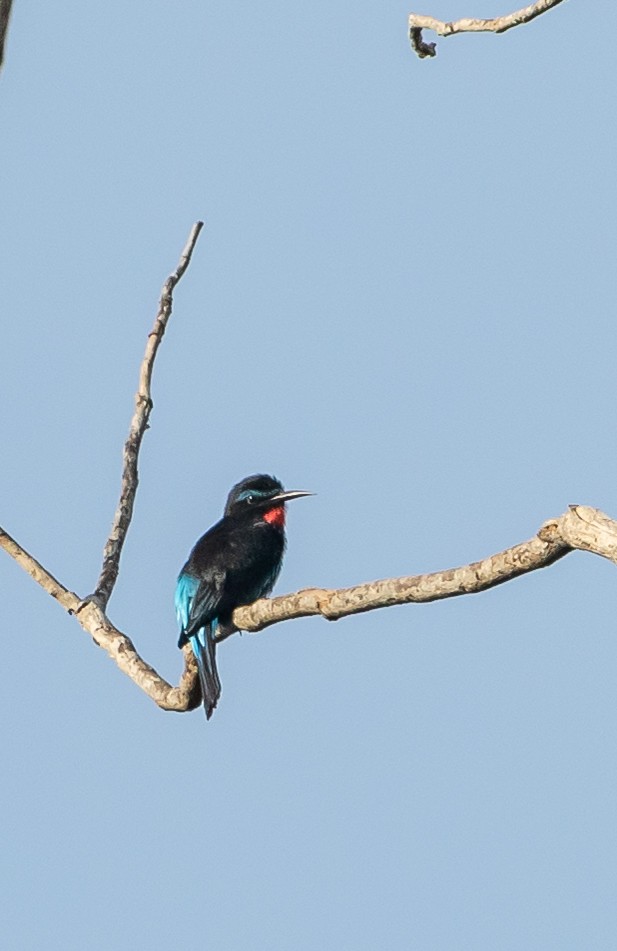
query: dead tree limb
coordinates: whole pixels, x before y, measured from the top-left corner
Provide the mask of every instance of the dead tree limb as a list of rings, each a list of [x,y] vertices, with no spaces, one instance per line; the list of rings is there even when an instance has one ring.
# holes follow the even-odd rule
[[[340,590],[311,588],[272,599],[264,599],[236,610],[233,619],[239,629],[255,632],[285,620],[316,615],[332,620],[393,605],[428,602],[483,591],[535,570],[549,566],[573,550],[589,551],[617,563],[617,522],[596,509],[574,504],[563,515],[545,522],[531,539],[477,562],[457,568],[421,575],[380,580]],[[154,326],[149,336],[141,369],[135,411],[125,449],[125,460],[120,499],[111,534],[106,546],[101,576],[94,596],[83,599],[60,582],[1,527],[0,546],[49,594],[54,598],[109,655],[121,670],[162,709],[182,712],[195,708],[201,701],[195,662],[190,647],[184,648],[184,668],[178,686],[171,685],[139,655],[131,639],[107,618],[106,607],[118,573],[121,550],[130,523],[137,486],[137,463],[139,450],[152,406],[150,387],[154,360],[171,312],[173,289],[187,269],[202,224],[198,222],[193,228],[177,268],[164,285]]]
[[[564,1],[562,0],[538,0],[528,6],[500,17],[489,19],[479,19],[465,18],[449,22],[439,20],[431,16],[412,13],[409,16],[409,35],[412,48],[420,58],[432,57],[436,56],[436,43],[425,43],[422,36],[422,29],[430,29],[443,37],[466,32],[485,32],[502,33],[514,27],[527,23]]]
[[[282,621],[319,614],[329,620],[400,604],[422,603],[484,591],[532,571],[547,567],[574,550],[588,551],[617,563],[617,522],[598,510],[587,506],[573,505],[563,515],[545,522],[531,539],[480,561],[456,568],[422,575],[381,580],[337,590],[311,588],[271,599],[263,599],[234,612],[234,621],[239,629],[255,632]],[[130,638],[115,627],[94,601],[82,602],[76,594],[68,590],[4,531],[0,528],[0,546],[67,611],[75,615],[82,628],[105,650],[122,671],[162,709],[183,712],[198,706],[200,701],[195,664],[189,647],[184,650],[185,667],[178,687],[173,687],[139,656]]]

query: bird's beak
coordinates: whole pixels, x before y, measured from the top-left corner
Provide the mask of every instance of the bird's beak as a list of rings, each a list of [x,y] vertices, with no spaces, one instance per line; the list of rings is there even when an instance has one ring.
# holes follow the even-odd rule
[[[284,503],[294,499],[314,495],[314,493],[300,490],[296,490],[294,491],[285,491],[265,500],[269,504],[276,502],[280,502]]]

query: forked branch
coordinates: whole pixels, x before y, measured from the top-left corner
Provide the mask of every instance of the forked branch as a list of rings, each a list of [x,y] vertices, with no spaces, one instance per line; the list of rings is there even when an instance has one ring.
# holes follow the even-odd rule
[[[573,505],[561,516],[546,522],[533,538],[480,561],[454,569],[421,575],[381,580],[345,589],[334,590],[311,588],[292,594],[258,601],[234,612],[234,621],[241,630],[258,631],[285,620],[319,614],[329,620],[399,604],[422,603],[484,591],[524,574],[550,565],[573,550],[589,551],[617,563],[617,522],[598,510],[587,506]],[[116,628],[94,601],[83,602],[53,577],[4,531],[0,528],[0,545],[53,597],[70,613],[74,613],[82,628],[105,650],[123,672],[162,709],[183,712],[199,706],[200,697],[195,664],[189,647],[184,650],[184,670],[177,688],[171,685],[140,657],[129,637]]]
[[[551,564],[576,549],[594,553],[617,563],[617,522],[592,507],[573,505],[566,513],[545,523],[533,538],[480,561],[461,567],[435,573],[381,580],[337,590],[310,588],[288,595],[260,601],[234,611],[234,621],[239,629],[254,632],[285,620],[319,614],[329,620],[400,604],[420,603],[480,592]],[[131,518],[137,485],[137,465],[139,449],[152,406],[150,388],[154,360],[171,312],[173,289],[187,269],[202,224],[198,222],[193,228],[177,268],[164,285],[155,324],[149,336],[141,369],[135,411],[125,449],[125,459],[120,498],[110,537],[106,545],[101,576],[94,596],[82,599],[56,579],[6,532],[0,528],[0,546],[46,591],[54,598],[109,655],[121,670],[162,709],[182,712],[195,708],[201,701],[195,662],[190,647],[184,648],[184,669],[177,687],[169,683],[141,658],[131,640],[108,619],[105,609],[118,574],[120,555]]]
[[[409,32],[412,49],[417,53],[420,58],[432,57],[436,56],[436,43],[425,43],[422,36],[422,29],[430,29],[443,37],[466,32],[485,32],[502,33],[512,28],[529,22],[559,4],[563,0],[537,0],[528,6],[500,17],[489,19],[479,19],[465,18],[449,22],[439,20],[431,16],[412,13],[409,16]]]

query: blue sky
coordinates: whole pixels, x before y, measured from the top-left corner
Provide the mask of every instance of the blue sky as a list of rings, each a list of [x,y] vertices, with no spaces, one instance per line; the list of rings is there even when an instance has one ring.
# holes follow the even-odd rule
[[[153,417],[141,454],[141,487],[109,616],[167,678],[176,681],[181,669],[173,607],[174,580],[196,538],[220,516],[228,488],[242,476],[262,470],[318,495],[290,506],[288,554],[277,592],[315,585],[334,587],[465,564],[532,536],[542,522],[576,501],[617,514],[615,413],[615,98],[610,76],[617,12],[607,0],[594,6],[603,31],[581,22],[582,0],[572,0],[528,26],[501,36],[470,36],[438,41],[438,58],[421,63],[408,49],[404,3],[177,3],[38,4],[21,0],[15,5],[0,93],[2,346],[0,350],[1,524],[79,595],[92,591],[118,495],[121,457],[142,355],[163,281],[175,265],[193,221],[206,222],[155,368]],[[27,950],[192,948],[344,951],[614,949],[616,857],[615,568],[578,552],[552,567],[484,594],[340,620],[305,619],[227,641],[218,654],[224,695],[213,719],[160,712],[8,557],[0,558],[0,601],[4,679],[0,705],[3,946]],[[446,18],[506,13],[507,3],[440,2],[418,10]]]

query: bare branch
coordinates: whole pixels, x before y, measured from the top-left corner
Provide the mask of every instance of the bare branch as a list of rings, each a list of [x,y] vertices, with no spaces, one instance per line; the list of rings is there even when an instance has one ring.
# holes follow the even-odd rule
[[[139,656],[130,639],[111,623],[97,604],[91,601],[82,601],[75,593],[68,590],[44,568],[4,530],[0,527],[0,546],[49,594],[70,614],[75,615],[82,628],[91,635],[96,644],[106,650],[122,672],[128,675],[161,709],[183,712],[199,706],[201,702],[196,665],[190,647],[184,653],[185,667],[178,687],[173,687]]]
[[[44,590],[59,602],[64,609],[70,612],[75,610],[80,602],[76,594],[69,591],[59,582],[32,556],[23,548],[4,530],[0,526],[0,548],[4,549]]]
[[[8,28],[12,5],[12,0],[0,0],[0,67],[1,69],[4,59],[4,52]]]
[[[250,606],[237,609],[234,613],[234,623],[244,631],[258,631],[272,624],[298,617],[321,615],[329,620],[390,606],[411,603],[424,603],[483,591],[511,580],[521,575],[550,565],[574,549],[588,550],[617,561],[617,523],[598,511],[584,506],[574,506],[565,515],[544,524],[534,538],[483,560],[458,568],[422,575],[381,580],[345,589],[307,589],[292,595],[257,602]]]
[[[410,41],[413,49],[421,58],[436,56],[436,43],[424,43],[422,36],[422,29],[429,29],[441,36],[447,36],[465,32],[485,32],[502,33],[514,27],[527,23],[564,1],[562,0],[538,0],[528,6],[509,14],[500,17],[489,19],[476,19],[466,18],[450,22],[441,21],[433,17],[412,13],[409,16]]]
[[[90,597],[105,611],[117,579],[121,554],[132,517],[135,497],[138,485],[138,455],[153,405],[151,394],[151,380],[154,361],[172,311],[174,289],[188,268],[197,239],[204,223],[200,221],[194,224],[176,270],[169,276],[162,289],[158,311],[153,328],[149,335],[140,371],[138,388],[135,399],[135,408],[124,450],[124,463],[120,497],[110,534],[105,546],[101,572],[94,594]]]
[[[104,649],[117,666],[163,710],[178,712],[185,712],[201,705],[201,698],[196,663],[189,645],[184,650],[184,669],[178,686],[174,687],[159,675],[157,671],[143,660],[137,652],[130,638],[115,627],[95,602],[81,602],[76,608],[75,613],[81,627],[92,636],[96,644]]]
[[[241,630],[258,631],[281,621],[318,614],[329,620],[399,604],[420,603],[480,592],[511,580],[525,573],[549,566],[573,550],[589,551],[617,563],[617,522],[592,507],[574,505],[561,517],[547,521],[533,538],[481,561],[457,568],[429,574],[376,581],[346,589],[334,590],[312,588],[274,599],[264,599],[234,612],[234,621]],[[111,623],[97,603],[80,599],[65,588],[5,532],[0,528],[0,545],[53,597],[70,613],[74,614],[82,627],[109,655],[121,670],[162,709],[183,712],[201,704],[196,667],[190,647],[184,648],[184,668],[178,687],[173,687],[139,656],[131,640]]]
[[[234,621],[240,630],[257,631],[285,620],[318,614],[329,620],[399,604],[426,602],[483,591],[529,572],[552,564],[572,550],[578,549],[598,554],[617,563],[617,522],[595,509],[584,506],[572,506],[565,514],[544,524],[532,539],[478,562],[458,568],[423,575],[382,580],[338,590],[312,588],[274,599],[264,599],[234,612]],[[190,646],[184,648],[184,669],[177,687],[171,685],[140,657],[129,637],[114,626],[104,612],[117,577],[122,546],[130,523],[137,485],[137,457],[152,406],[150,387],[154,360],[171,312],[173,290],[188,266],[202,225],[199,221],[193,228],[177,268],[164,285],[156,321],[150,334],[141,368],[135,411],[125,449],[125,463],[120,501],[109,540],[106,546],[102,574],[95,594],[83,601],[59,582],[6,532],[0,527],[0,546],[91,635],[95,642],[107,652],[121,670],[162,709],[183,712],[200,705],[201,698],[196,665]]]

